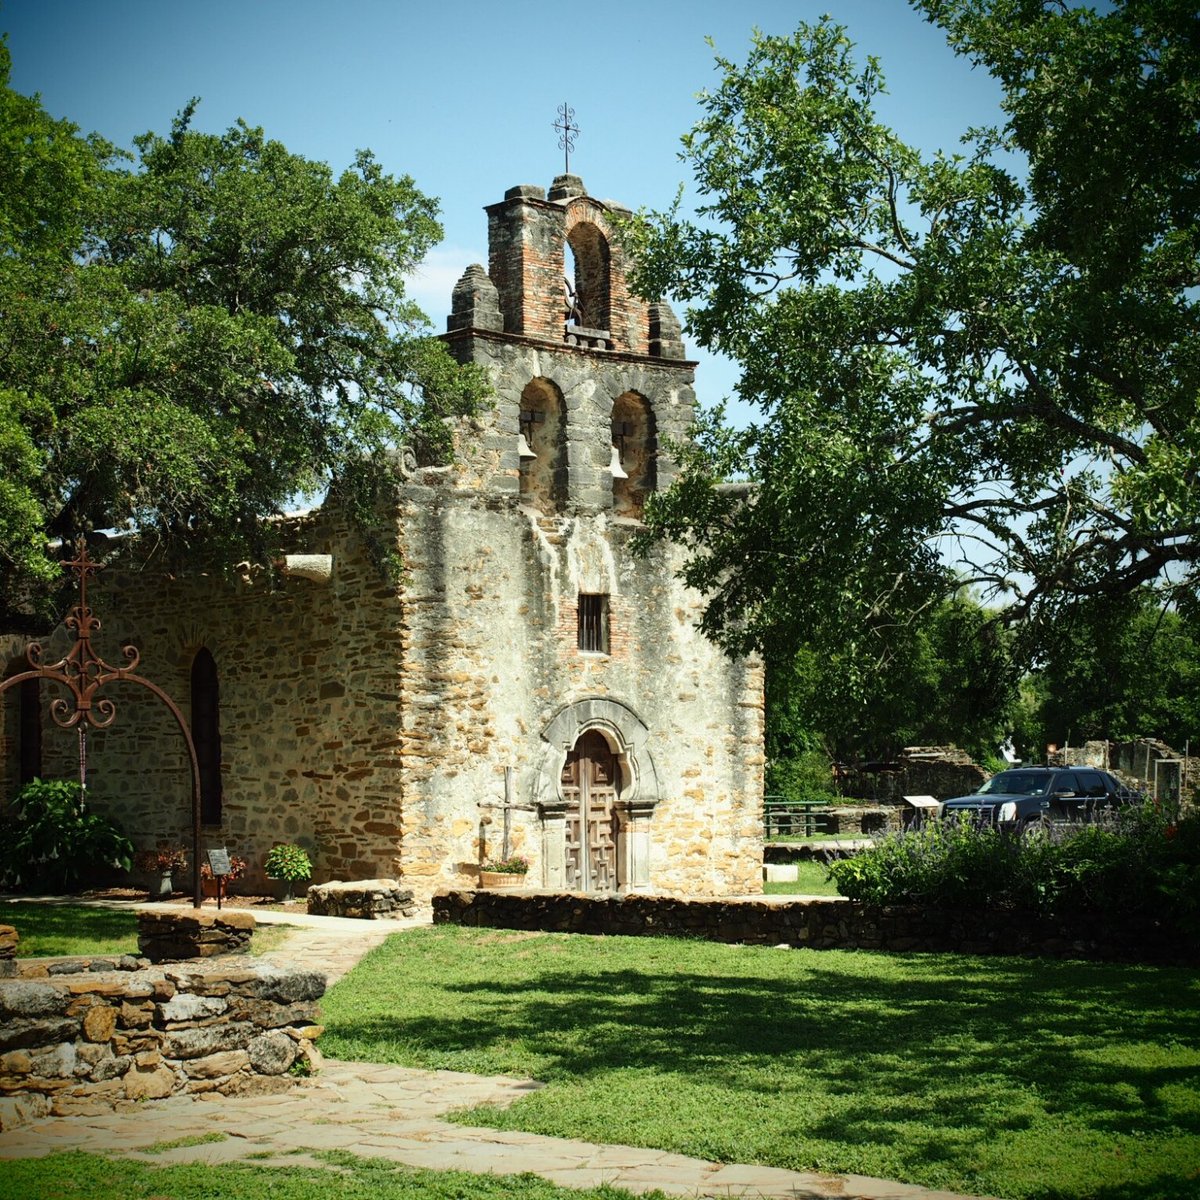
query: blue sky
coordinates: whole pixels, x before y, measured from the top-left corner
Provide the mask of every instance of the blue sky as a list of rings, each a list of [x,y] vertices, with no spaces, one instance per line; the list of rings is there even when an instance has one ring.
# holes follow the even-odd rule
[[[45,109],[124,146],[146,129],[163,130],[192,95],[202,99],[192,126],[220,132],[241,116],[296,152],[344,169],[358,148],[370,148],[388,172],[411,175],[422,190],[440,198],[445,237],[411,288],[438,330],[444,329],[451,287],[468,264],[487,261],[484,207],[521,182],[547,186],[564,165],[553,125],[559,104],[570,103],[581,129],[571,163],[591,194],[629,205],[667,206],[688,173],[677,157],[680,137],[700,115],[695,93],[717,82],[709,36],[724,57],[744,60],[752,28],[783,35],[828,11],[846,26],[861,53],[880,57],[890,90],[880,112],[899,134],[926,149],[954,147],[966,127],[997,120],[999,89],[989,77],[950,54],[941,35],[900,0],[608,0],[592,4],[462,0],[451,5],[385,0],[0,0],[0,31],[8,32],[15,90],[40,93]],[[699,356],[697,393],[707,404],[721,399],[737,381],[734,366]]]

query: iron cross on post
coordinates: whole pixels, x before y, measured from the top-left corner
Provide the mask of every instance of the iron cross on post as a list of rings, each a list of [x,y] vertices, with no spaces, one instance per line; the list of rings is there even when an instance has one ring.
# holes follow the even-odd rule
[[[569,156],[574,147],[576,137],[581,130],[579,126],[573,123],[576,111],[564,102],[557,110],[558,118],[552,127],[561,133],[558,142],[559,147],[564,150],[564,174],[570,174]]]
[[[502,812],[502,848],[501,859],[508,860],[511,850],[511,815],[513,811],[535,811],[535,805],[514,803],[513,767],[507,765],[504,769],[505,774],[504,799],[502,803],[481,801],[476,805],[482,810],[493,810],[499,808]],[[488,823],[491,817],[483,817],[483,823]]]

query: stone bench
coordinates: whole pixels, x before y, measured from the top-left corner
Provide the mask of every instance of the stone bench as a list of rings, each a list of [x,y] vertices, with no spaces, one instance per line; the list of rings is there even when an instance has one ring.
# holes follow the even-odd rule
[[[312,915],[347,917],[362,919],[374,919],[411,916],[416,911],[411,889],[402,888],[399,882],[393,879],[371,879],[345,882],[338,881],[309,886],[307,893],[307,912]]]

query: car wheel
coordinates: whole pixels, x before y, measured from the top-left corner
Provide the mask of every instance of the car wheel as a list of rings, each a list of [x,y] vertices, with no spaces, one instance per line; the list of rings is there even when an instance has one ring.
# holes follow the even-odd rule
[[[1045,840],[1049,835],[1051,827],[1051,822],[1045,815],[1029,818],[1021,827],[1020,836],[1027,840]]]

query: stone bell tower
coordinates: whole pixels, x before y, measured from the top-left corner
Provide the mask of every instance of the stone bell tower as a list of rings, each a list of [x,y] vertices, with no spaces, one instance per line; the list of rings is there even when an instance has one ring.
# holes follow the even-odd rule
[[[457,465],[413,474],[404,490],[399,525],[405,567],[402,706],[406,724],[402,770],[409,879],[425,871],[447,883],[499,848],[479,817],[481,801],[505,809],[510,850],[530,858],[532,885],[596,892],[660,889],[692,893],[760,891],[762,727],[761,670],[756,663],[728,659],[697,632],[700,600],[677,580],[683,551],[665,543],[638,557],[632,548],[649,496],[670,483],[676,469],[664,448],[686,439],[694,416],[694,363],[686,360],[678,322],[668,306],[634,296],[612,216],[629,211],[589,196],[577,175],[561,175],[550,189],[520,185],[488,207],[489,263],[470,266],[455,287],[445,340],[456,358],[485,367],[494,389],[492,409],[460,429]]]

